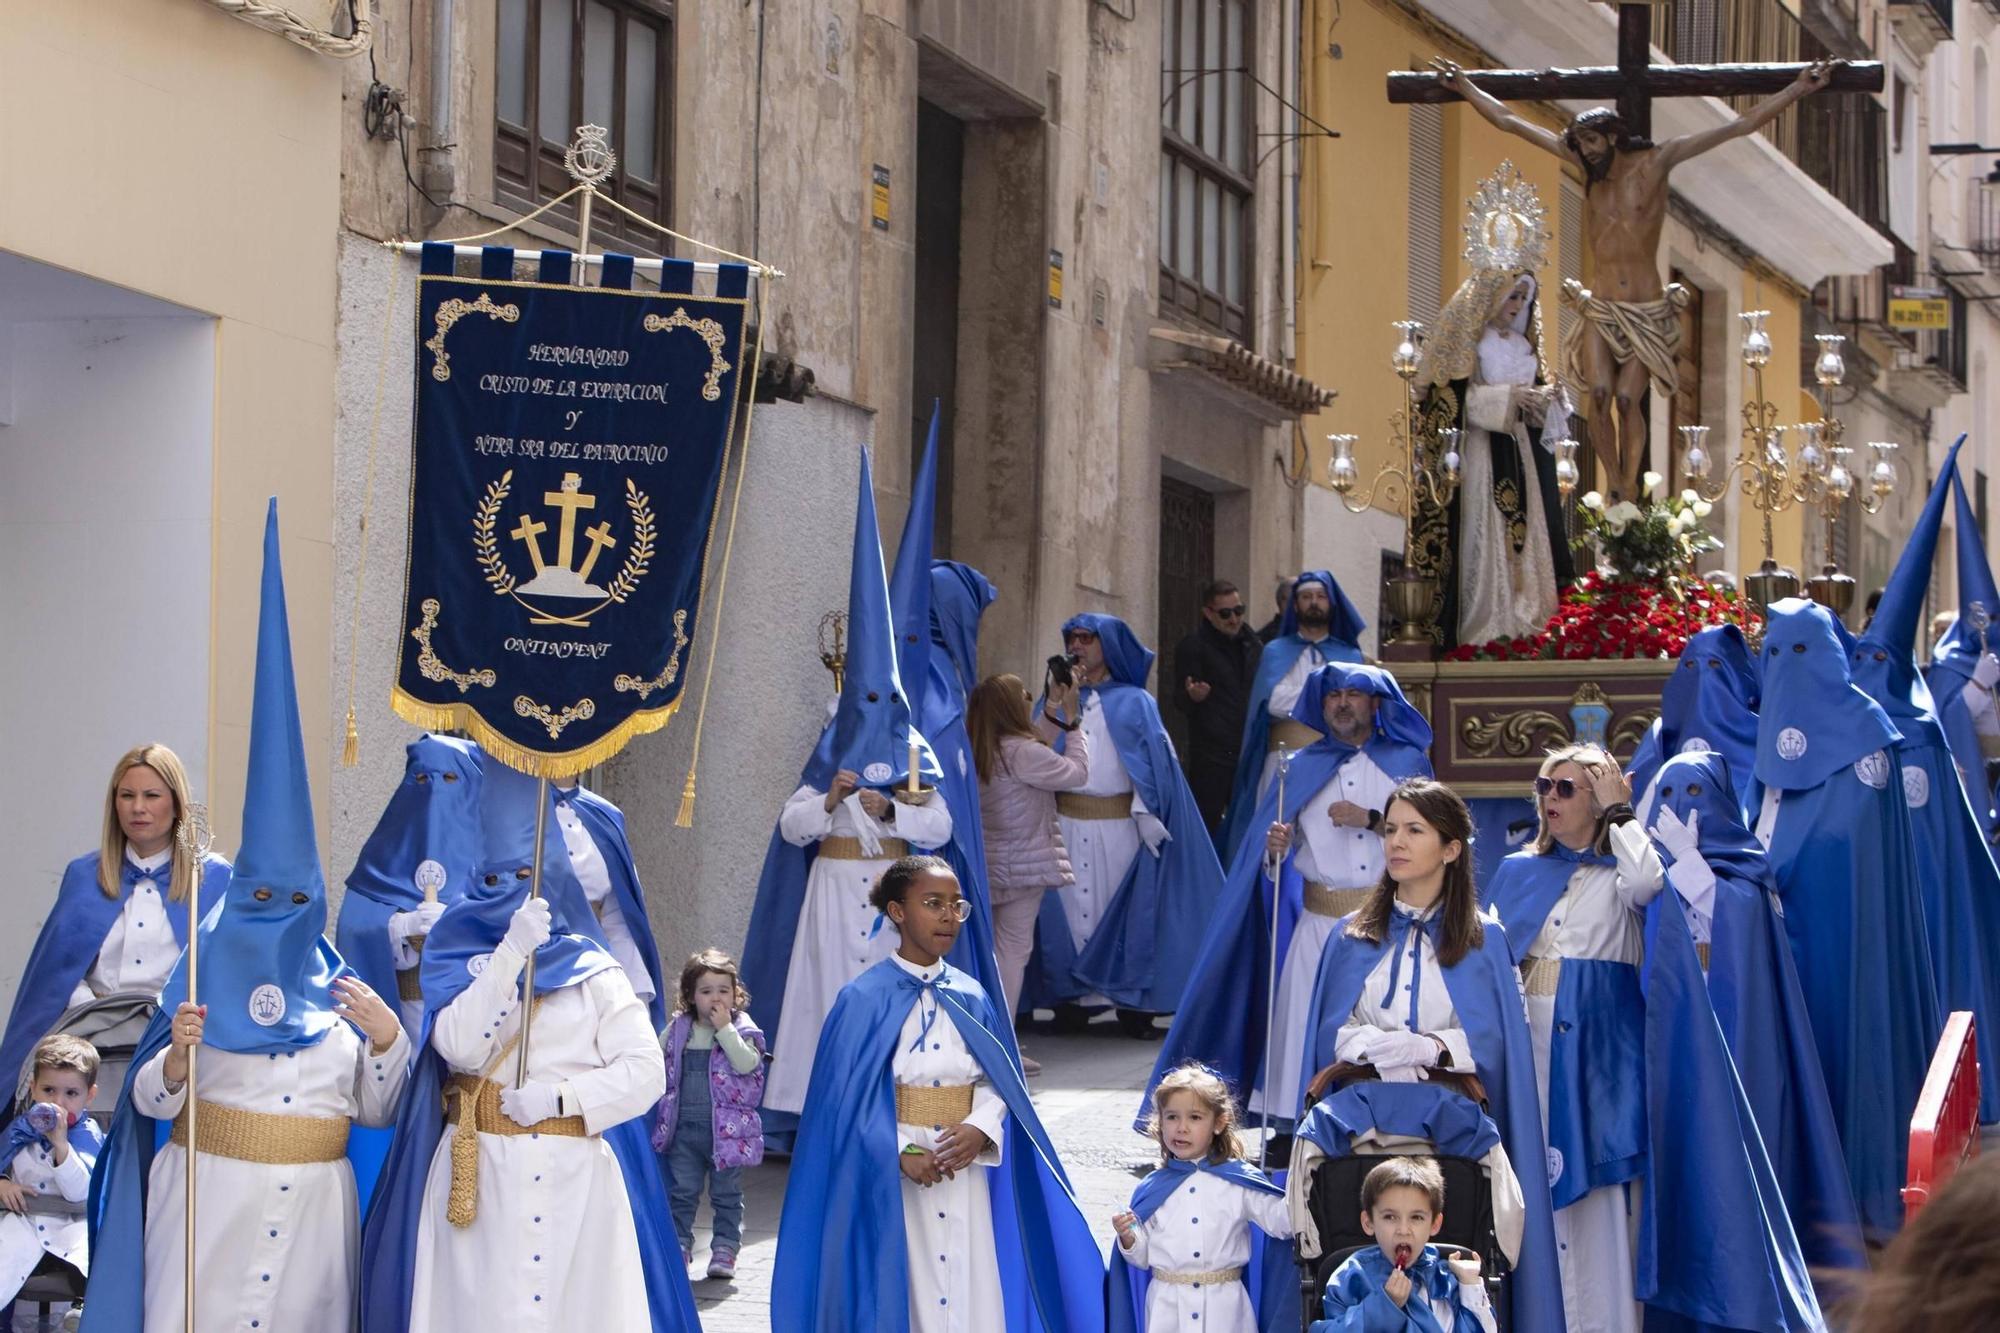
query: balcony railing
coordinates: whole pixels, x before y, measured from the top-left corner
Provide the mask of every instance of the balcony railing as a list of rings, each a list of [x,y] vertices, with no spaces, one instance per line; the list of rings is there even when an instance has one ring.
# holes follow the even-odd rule
[[[1787,110],[1760,133],[1857,216],[1885,233],[1888,225],[1887,118],[1885,110],[1870,97],[1811,97]],[[1800,63],[1834,54],[1779,0],[1668,0],[1654,8],[1652,39],[1676,63]],[[1739,113],[1763,99],[1759,96],[1727,98]]]
[[[1889,6],[1892,19],[1906,15],[1913,17],[1938,41],[1950,40],[1953,34],[1954,0],[1890,0]]]
[[[1990,274],[2000,275],[2000,178],[2000,167],[1996,167],[1994,177],[1974,176],[1967,181],[1966,211],[1965,215],[1966,249]]]

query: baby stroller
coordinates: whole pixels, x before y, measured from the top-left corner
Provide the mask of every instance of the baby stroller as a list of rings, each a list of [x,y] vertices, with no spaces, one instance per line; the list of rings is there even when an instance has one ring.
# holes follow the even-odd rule
[[[1480,1256],[1488,1297],[1503,1331],[1507,1330],[1505,1284],[1522,1237],[1525,1212],[1520,1188],[1495,1125],[1473,1097],[1437,1082],[1382,1082],[1364,1078],[1342,1084],[1312,1107],[1299,1122],[1286,1186],[1301,1273],[1302,1328],[1322,1317],[1324,1288],[1346,1258],[1375,1244],[1359,1225],[1362,1180],[1384,1156],[1413,1156],[1434,1159],[1445,1179],[1444,1225],[1434,1244],[1464,1249]]]
[[[74,1006],[60,1017],[50,1033],[67,1033],[92,1042],[100,1056],[96,1095],[88,1110],[101,1129],[107,1130],[137,1046],[159,1005],[156,992],[118,992]],[[77,1303],[84,1295],[84,1278],[76,1268],[46,1254],[15,1298],[15,1303],[37,1305],[42,1322],[46,1324],[52,1303]],[[27,1211],[71,1222],[83,1216],[85,1206],[47,1194],[30,1200]],[[19,1072],[8,1119],[28,1107],[34,1067],[32,1054]]]

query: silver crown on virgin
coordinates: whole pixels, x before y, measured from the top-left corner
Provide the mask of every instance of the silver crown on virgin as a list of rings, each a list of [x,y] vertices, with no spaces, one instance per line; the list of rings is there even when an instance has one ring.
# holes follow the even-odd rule
[[[1476,270],[1535,271],[1544,265],[1550,236],[1544,207],[1535,186],[1523,179],[1510,159],[1505,161],[1483,182],[1469,200],[1464,223],[1464,256]]]

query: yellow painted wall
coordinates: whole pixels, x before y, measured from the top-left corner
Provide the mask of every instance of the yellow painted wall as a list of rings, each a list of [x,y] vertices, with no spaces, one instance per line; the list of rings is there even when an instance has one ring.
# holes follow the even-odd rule
[[[340,137],[340,66],[196,0],[0,1],[0,248],[210,314],[217,319],[211,625],[210,791],[219,849],[235,848],[242,802],[264,500],[280,495],[293,644],[306,742],[313,771],[329,772],[333,392]],[[329,807],[323,787],[318,809],[324,847]]]
[[[1332,60],[1323,46],[1310,53],[1311,112],[1343,137],[1307,140],[1298,343],[1301,373],[1340,392],[1338,403],[1304,422],[1315,476],[1325,477],[1326,433],[1356,432],[1364,482],[1389,455],[1388,421],[1403,409],[1402,386],[1388,368],[1395,319],[1433,319],[1436,311],[1409,312],[1410,109],[1386,101],[1386,75],[1391,71],[1424,67],[1433,56],[1476,61],[1477,53],[1457,45],[1383,0],[1346,0],[1336,33],[1343,58]],[[1509,159],[1540,191],[1552,232],[1548,264],[1540,274],[1548,356],[1556,356],[1556,304],[1560,273],[1559,224],[1561,163],[1533,146],[1497,130],[1461,104],[1444,110],[1442,295],[1447,301],[1463,275],[1461,227],[1466,199],[1501,162]],[[1315,17],[1307,31],[1325,32],[1334,0],[1308,0]]]

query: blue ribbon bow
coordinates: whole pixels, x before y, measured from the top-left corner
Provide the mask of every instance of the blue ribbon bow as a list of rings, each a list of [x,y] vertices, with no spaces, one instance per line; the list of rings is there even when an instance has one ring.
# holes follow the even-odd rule
[[[1400,976],[1400,969],[1406,952],[1411,953],[1412,975],[1408,1013],[1408,1025],[1412,1032],[1422,1031],[1418,1016],[1422,981],[1421,947],[1417,944],[1419,936],[1428,936],[1436,949],[1439,917],[1435,911],[1421,916],[1397,911],[1390,927],[1391,932],[1398,921],[1403,925],[1402,940],[1393,947],[1387,988],[1380,1003],[1385,1010],[1393,1001]]]

